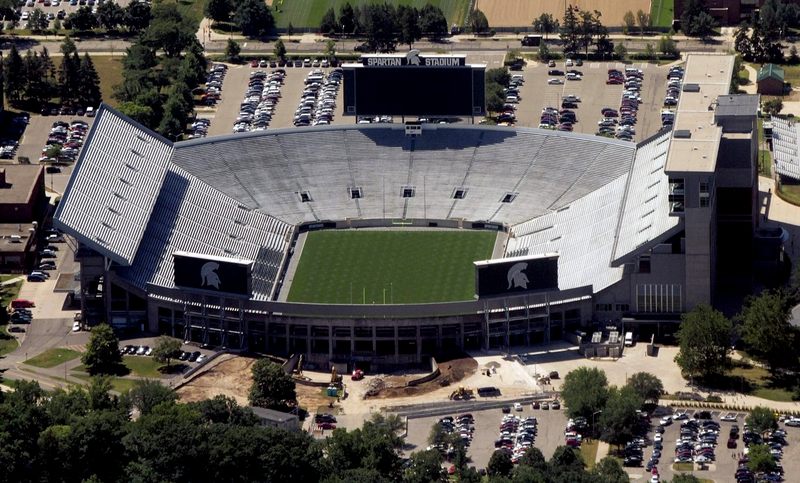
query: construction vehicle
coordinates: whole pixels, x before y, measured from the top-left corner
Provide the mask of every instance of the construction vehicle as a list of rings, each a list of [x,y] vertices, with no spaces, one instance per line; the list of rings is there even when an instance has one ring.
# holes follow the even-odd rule
[[[468,400],[472,398],[474,393],[472,389],[461,386],[459,388],[451,393],[449,397],[450,400]]]

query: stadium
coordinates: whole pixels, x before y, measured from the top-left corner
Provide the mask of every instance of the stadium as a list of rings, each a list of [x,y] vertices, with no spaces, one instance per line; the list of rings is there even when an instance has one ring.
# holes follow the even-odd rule
[[[361,124],[271,130],[172,143],[104,105],[100,110],[55,216],[55,226],[78,240],[82,309],[89,324],[105,321],[120,329],[147,330],[216,346],[282,355],[303,354],[307,366],[326,369],[341,362],[371,369],[423,362],[429,356],[457,350],[497,349],[548,342],[607,321],[622,322],[645,333],[670,333],[681,312],[714,299],[718,263],[731,254],[717,248],[717,237],[737,237],[737,247],[749,246],[756,224],[755,127],[758,96],[727,96],[733,62],[732,56],[691,55],[685,81],[698,87],[682,95],[674,130],[664,130],[636,145],[607,138],[546,130],[462,124],[445,125]]]

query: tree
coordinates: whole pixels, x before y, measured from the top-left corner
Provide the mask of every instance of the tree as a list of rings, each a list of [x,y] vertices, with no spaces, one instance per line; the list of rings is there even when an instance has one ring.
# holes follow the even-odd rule
[[[498,476],[509,477],[515,465],[512,462],[510,453],[506,451],[494,451],[487,465],[487,474],[492,477]]]
[[[121,366],[122,360],[119,350],[119,341],[112,328],[107,324],[100,324],[92,328],[90,338],[86,346],[86,350],[81,357],[81,361],[86,367],[90,375],[101,374],[113,374],[119,372]]]
[[[166,362],[168,368],[171,360],[179,350],[180,351],[182,344],[180,340],[175,338],[163,335],[157,339],[153,349],[152,355],[155,361],[162,363]]]
[[[664,394],[664,388],[662,383],[659,378],[652,374],[645,372],[636,372],[628,380],[626,385],[632,388],[637,395],[645,402],[657,402],[660,396]]]
[[[143,415],[151,414],[156,407],[163,403],[174,403],[177,399],[177,395],[174,391],[155,380],[143,379],[135,382],[133,387],[123,395],[123,405],[135,408]]]
[[[562,387],[562,398],[570,417],[576,417],[581,416],[591,420],[593,414],[603,409],[609,396],[607,379],[604,371],[596,368],[580,367],[566,374]]]
[[[326,11],[321,20],[319,29],[321,33],[327,35],[334,34],[338,29],[338,25],[334,9],[331,7]]]
[[[646,43],[645,47],[644,56],[649,60],[656,60],[657,56],[657,55],[652,43]]]
[[[209,423],[216,423],[229,425],[244,426],[250,427],[259,425],[260,421],[250,408],[241,406],[233,398],[223,395],[218,395],[213,398],[191,403],[195,409],[199,412],[203,420]]]
[[[549,60],[550,56],[550,52],[545,42],[541,41],[538,50],[538,59],[542,62],[546,62]]]
[[[565,54],[569,54],[577,52],[580,48],[580,43],[578,38],[579,34],[578,13],[581,11],[575,6],[569,5],[565,10],[560,37],[564,45],[563,47]]]
[[[446,481],[446,475],[441,466],[443,461],[441,453],[435,449],[417,452],[411,455],[408,467],[403,471],[403,483],[433,483]]]
[[[126,13],[124,9],[115,2],[102,2],[97,8],[97,17],[100,25],[110,31],[115,31],[121,26],[125,24],[126,18]]]
[[[155,120],[155,114],[153,110],[150,106],[143,105],[132,101],[127,101],[119,104],[118,109],[121,113],[146,126],[152,126]]]
[[[659,39],[657,50],[662,53],[669,56],[677,56],[679,52],[678,53],[677,45],[674,39],[669,35],[662,35]]]
[[[414,43],[421,38],[421,32],[419,24],[419,13],[415,8],[402,5],[397,7],[398,22],[400,29],[400,33],[398,41],[403,44],[407,44],[411,49]]]
[[[623,17],[623,21],[626,33],[628,33],[632,30],[636,23],[636,19],[633,12],[629,10],[625,13]]]
[[[744,306],[749,318],[755,322],[759,318],[767,319],[770,327],[788,327],[790,332],[795,330],[788,322],[786,307],[778,308],[773,301],[766,300],[755,302],[755,306],[751,308]],[[744,335],[745,342],[750,345],[748,339],[752,341],[754,346],[763,349],[770,347],[784,347],[791,341],[784,337],[775,337],[772,341],[763,338],[767,333],[768,327],[761,328],[754,324],[748,324],[745,318]],[[779,96],[762,102],[761,107],[766,115],[771,116],[780,113],[783,109],[783,101]],[[769,351],[762,354],[766,360],[767,356],[780,358],[788,354],[776,353],[770,354]],[[773,332],[770,337],[777,334],[782,332]]]
[[[549,34],[557,31],[559,27],[559,23],[551,14],[547,13],[542,13],[539,17],[534,20],[532,24],[535,31],[544,35],[544,37],[546,40]]]
[[[797,353],[793,350],[797,345],[798,337],[797,330],[790,322],[792,305],[782,291],[764,291],[760,295],[748,298],[745,302],[741,312],[736,318],[741,324],[742,338],[753,357],[768,364],[771,369],[792,367],[797,365],[798,360]],[[782,109],[783,105],[780,97],[763,102],[763,111],[769,115],[778,114]]]
[[[295,384],[290,375],[286,374],[282,367],[266,359],[260,359],[253,365],[252,370],[253,383],[250,390],[249,397],[250,405],[275,409],[286,409],[296,404],[296,399]]]
[[[182,94],[186,85],[180,86],[176,84],[171,90],[164,104],[164,111],[161,120],[157,129],[160,134],[169,139],[177,140],[181,136],[188,121],[187,110],[188,108],[187,103]]]
[[[526,449],[519,461],[519,466],[527,466],[539,470],[544,471],[547,465],[546,461],[540,449],[534,446],[531,446]]]
[[[99,76],[95,68],[92,60],[88,53],[84,53],[83,59],[81,57],[78,73],[81,88],[78,91],[77,99],[80,105],[98,107],[102,101],[102,95],[100,89],[100,81]]]
[[[84,6],[79,8],[68,16],[67,17],[64,22],[64,27],[69,30],[82,31],[89,31],[98,27],[99,23],[97,18],[92,11],[91,7]]]
[[[46,15],[43,10],[37,7],[33,9],[30,13],[26,26],[27,29],[31,30],[32,33],[40,33],[48,28],[49,22]]]
[[[640,28],[640,35],[643,36],[645,29],[651,27],[651,19],[650,14],[643,11],[643,10],[639,9],[636,14],[637,22]]]
[[[281,60],[285,60],[287,52],[285,45],[281,39],[277,39],[274,44],[273,51],[275,56]]]
[[[232,12],[234,8],[234,3],[230,0],[209,0],[206,5],[204,12],[205,16],[217,22],[226,22],[230,20]]]
[[[681,27],[685,34],[689,36],[705,37],[712,31],[716,24],[714,20],[710,15],[708,11],[708,6],[704,0],[684,0],[684,8],[680,19],[681,23]]]
[[[420,36],[426,36],[434,41],[438,41],[447,35],[448,31],[448,26],[447,21],[441,9],[428,3],[419,12],[419,22]]]
[[[706,378],[723,373],[729,364],[729,355],[731,344],[732,324],[722,313],[704,304],[697,306],[687,313],[682,314],[682,322],[676,335],[679,345],[679,351],[674,360],[679,366],[685,376]]]
[[[153,17],[142,38],[142,44],[156,51],[161,50],[165,53],[166,57],[179,57],[180,53],[189,49],[192,44],[197,42],[196,33],[196,27],[191,19],[181,13],[175,3],[156,3],[152,10]]]
[[[381,52],[391,52],[395,50],[398,28],[396,12],[394,6],[387,4],[378,4],[372,5],[363,5],[363,21],[367,47],[372,51]]]
[[[325,48],[324,53],[326,57],[330,60],[332,60],[336,55],[336,41],[332,40],[333,39],[328,39],[325,44]]]
[[[484,13],[479,9],[476,8],[469,16],[467,23],[470,31],[475,34],[489,33],[489,25],[488,20]]]
[[[241,48],[238,42],[232,39],[228,39],[226,46],[225,52],[225,56],[228,62],[237,63],[240,59]]]
[[[125,9],[125,13],[124,24],[128,31],[134,33],[139,33],[146,29],[149,25],[152,19],[152,13],[150,5],[144,2],[130,2]]]
[[[555,451],[549,462],[549,466],[557,473],[583,472],[584,464],[580,452],[569,446],[558,446]]]
[[[771,430],[777,429],[777,420],[772,409],[760,406],[757,406],[751,411],[745,419],[745,421],[750,428],[759,435]]]
[[[349,1],[340,7],[338,24],[341,28],[341,33],[345,35],[351,35],[355,33],[357,26],[355,13]]]
[[[593,468],[592,473],[598,477],[603,483],[627,483],[631,480],[618,459],[611,456],[606,456],[599,461]]]
[[[19,53],[15,43],[11,43],[11,48],[4,62],[4,83],[5,93],[9,101],[15,101],[20,100],[23,92],[25,81],[23,74],[23,60]]]
[[[673,478],[670,483],[701,483],[701,480],[697,478],[697,477],[690,473],[677,473]]]
[[[612,387],[609,392],[607,401],[600,417],[601,439],[615,445],[619,445],[631,440],[634,436],[639,417],[636,411],[641,408],[643,400],[632,387],[625,385],[622,389]]]
[[[768,472],[773,472],[776,468],[775,460],[770,451],[770,447],[764,444],[756,444],[749,447],[747,467],[755,473]]]
[[[261,36],[273,30],[275,26],[275,22],[271,10],[267,7],[266,3],[260,0],[241,0],[236,9],[234,19],[244,35],[251,37]]]

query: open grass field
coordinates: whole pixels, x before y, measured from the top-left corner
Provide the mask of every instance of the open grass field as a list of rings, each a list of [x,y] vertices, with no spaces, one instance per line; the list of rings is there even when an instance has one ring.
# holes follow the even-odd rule
[[[154,357],[134,356],[123,356],[123,364],[130,370],[132,374],[143,377],[152,378],[159,378],[164,375],[159,370],[161,367],[167,365],[155,361]]]
[[[651,8],[650,12],[652,25],[656,27],[671,27],[674,13],[674,0],[651,0]]]
[[[104,102],[116,108],[118,105],[117,101],[113,97],[113,88],[122,82],[122,68],[121,61],[125,52],[121,52],[112,56],[102,55],[95,55],[91,57],[97,71],[100,81],[100,88],[103,102]]]
[[[333,8],[338,17],[341,6],[349,2],[354,8],[369,3],[383,3],[383,0],[269,0],[276,20],[277,27],[286,28],[290,23],[294,27],[306,27],[315,28],[319,26],[323,15],[329,8]],[[392,0],[388,2],[395,5],[407,5],[421,8],[428,3],[439,7],[443,12],[449,25],[455,24],[462,25],[467,17],[470,0]]]
[[[51,368],[72,360],[80,356],[79,352],[70,349],[60,348],[53,348],[23,362],[26,364],[42,368]]]
[[[469,300],[474,296],[474,261],[490,258],[497,234],[491,232],[423,231],[388,231],[321,231],[308,233],[287,300],[294,302],[339,303],[343,304],[422,303]]]
[[[532,21],[543,13],[548,13],[560,21],[564,15],[565,6],[564,2],[549,0],[476,0],[476,8],[484,12],[491,27],[516,27],[531,29]],[[569,3],[583,10],[590,11],[598,10],[602,13],[601,22],[606,26],[621,26],[623,22],[623,16],[629,10],[635,13],[640,9],[646,12],[650,12],[650,0],[571,0]]]

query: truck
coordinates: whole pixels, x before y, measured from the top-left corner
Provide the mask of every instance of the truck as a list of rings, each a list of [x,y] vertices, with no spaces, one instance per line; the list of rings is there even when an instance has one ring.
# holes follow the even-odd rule
[[[521,40],[521,46],[529,46],[538,47],[541,43],[542,39],[542,35],[528,35],[524,36]]]

